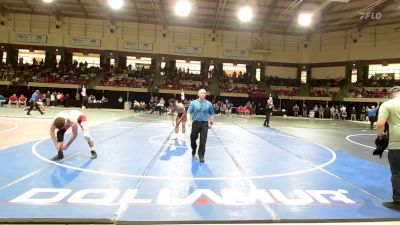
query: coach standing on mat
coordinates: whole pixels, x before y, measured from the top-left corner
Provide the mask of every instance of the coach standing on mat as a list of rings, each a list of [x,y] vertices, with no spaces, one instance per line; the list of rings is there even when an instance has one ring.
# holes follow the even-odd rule
[[[391,99],[385,102],[380,106],[377,124],[376,125],[377,136],[381,138],[384,134],[385,124],[387,121],[389,125],[389,143],[388,147],[389,151],[388,156],[390,167],[392,177],[391,178],[393,194],[393,202],[382,202],[383,206],[399,211],[400,211],[400,86],[396,86],[391,88],[389,93]]]
[[[206,90],[201,88],[198,92],[198,99],[191,102],[188,110],[190,113],[193,121],[191,133],[190,137],[191,141],[192,155],[194,157],[196,153],[197,146],[196,142],[198,138],[200,132],[200,143],[198,151],[199,158],[201,163],[204,163],[205,150],[207,138],[208,130],[213,125],[214,121],[214,110],[212,105],[209,101],[205,99],[206,95]]]

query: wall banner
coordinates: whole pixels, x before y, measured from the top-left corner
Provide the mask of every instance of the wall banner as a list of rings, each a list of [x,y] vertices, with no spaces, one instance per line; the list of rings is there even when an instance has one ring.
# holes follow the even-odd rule
[[[96,47],[101,47],[101,40],[99,39],[87,38],[71,37],[70,41],[71,45],[81,46]]]
[[[175,48],[175,53],[189,54],[193,54],[200,55],[203,53],[203,48],[199,47],[189,46],[176,45]]]
[[[42,35],[24,34],[16,34],[16,40],[17,42],[34,43],[47,43],[47,35]]]
[[[250,54],[249,50],[244,50],[228,49],[224,49],[223,51],[223,55],[229,57],[247,58],[248,58]]]
[[[153,51],[153,43],[143,43],[137,42],[125,41],[124,44],[124,49],[135,50],[152,51]]]

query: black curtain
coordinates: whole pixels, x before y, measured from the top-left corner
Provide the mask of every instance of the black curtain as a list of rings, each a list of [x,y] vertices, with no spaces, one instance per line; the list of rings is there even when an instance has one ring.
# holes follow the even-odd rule
[[[61,61],[65,63],[63,64],[70,65],[73,63],[73,54],[74,53],[70,52],[65,51],[63,55],[62,56],[62,57]]]
[[[203,61],[201,62],[201,66],[200,68],[201,74],[204,80],[205,77],[206,79],[208,75],[208,63],[207,63]]]
[[[363,81],[367,81],[369,78],[368,79],[369,71],[369,65],[362,65],[362,75]]]
[[[48,68],[55,68],[56,66],[56,56],[54,52],[55,51],[50,50],[46,50],[45,57],[45,67]]]
[[[11,46],[7,49],[7,57],[6,62],[7,64],[11,64],[13,68],[14,67],[17,65],[18,61],[18,50]]]
[[[119,56],[119,60],[118,65],[119,68],[125,69],[127,67],[126,63],[127,65],[127,57],[125,56]]]
[[[264,62],[260,62],[260,80],[261,82],[265,82],[266,80],[266,64]]]
[[[348,62],[346,63],[345,76],[347,81],[350,82],[351,82],[352,76],[353,63],[352,62]]]
[[[216,69],[217,78],[220,79],[223,75],[223,63],[219,63],[219,61],[214,68]]]
[[[100,54],[100,67],[102,68],[106,68],[107,63],[106,62],[106,58],[105,53],[101,53],[103,54]]]

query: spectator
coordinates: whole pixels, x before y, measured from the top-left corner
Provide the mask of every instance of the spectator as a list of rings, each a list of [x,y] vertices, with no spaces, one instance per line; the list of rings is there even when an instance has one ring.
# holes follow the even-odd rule
[[[9,97],[9,101],[8,103],[10,108],[12,103],[13,104],[14,104],[19,107],[19,105],[18,98],[16,94],[13,94],[13,95]]]

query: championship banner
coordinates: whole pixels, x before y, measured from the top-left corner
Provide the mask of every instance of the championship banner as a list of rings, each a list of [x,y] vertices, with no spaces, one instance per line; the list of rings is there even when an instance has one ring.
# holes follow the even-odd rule
[[[16,34],[16,41],[19,42],[30,42],[32,41],[32,37],[31,34]]]
[[[31,38],[32,43],[47,43],[47,35],[32,35]]]
[[[86,42],[86,46],[95,47],[101,47],[101,40],[99,39],[86,39],[85,42],[86,40],[85,44]]]
[[[42,35],[24,34],[16,34],[16,40],[17,42],[34,43],[47,43],[47,35]]]
[[[249,54],[249,50],[244,50],[228,49],[224,49],[223,51],[223,55],[229,57],[247,58],[248,58],[250,53]]]
[[[203,53],[203,48],[199,47],[187,46],[176,45],[178,46],[175,46],[175,53],[190,54],[195,54],[199,55]]]
[[[179,53],[188,54],[188,50],[186,46],[175,46],[175,53]]]
[[[153,44],[151,43],[139,43],[139,50],[149,51],[153,51]]]
[[[71,45],[84,46],[85,46],[85,38],[81,38],[73,37],[71,39]]]
[[[153,43],[141,43],[137,42],[125,41],[124,44],[124,49],[135,50],[152,51],[153,51]]]
[[[202,54],[203,48],[199,47],[189,47],[189,52],[188,50],[189,54],[195,54],[199,55]]]
[[[101,40],[99,39],[85,38],[73,37],[69,40],[71,41],[71,45],[82,46],[97,47],[101,47]]]
[[[126,41],[124,43],[124,49],[134,50],[138,50],[139,49],[139,45],[138,42],[134,42]]]

